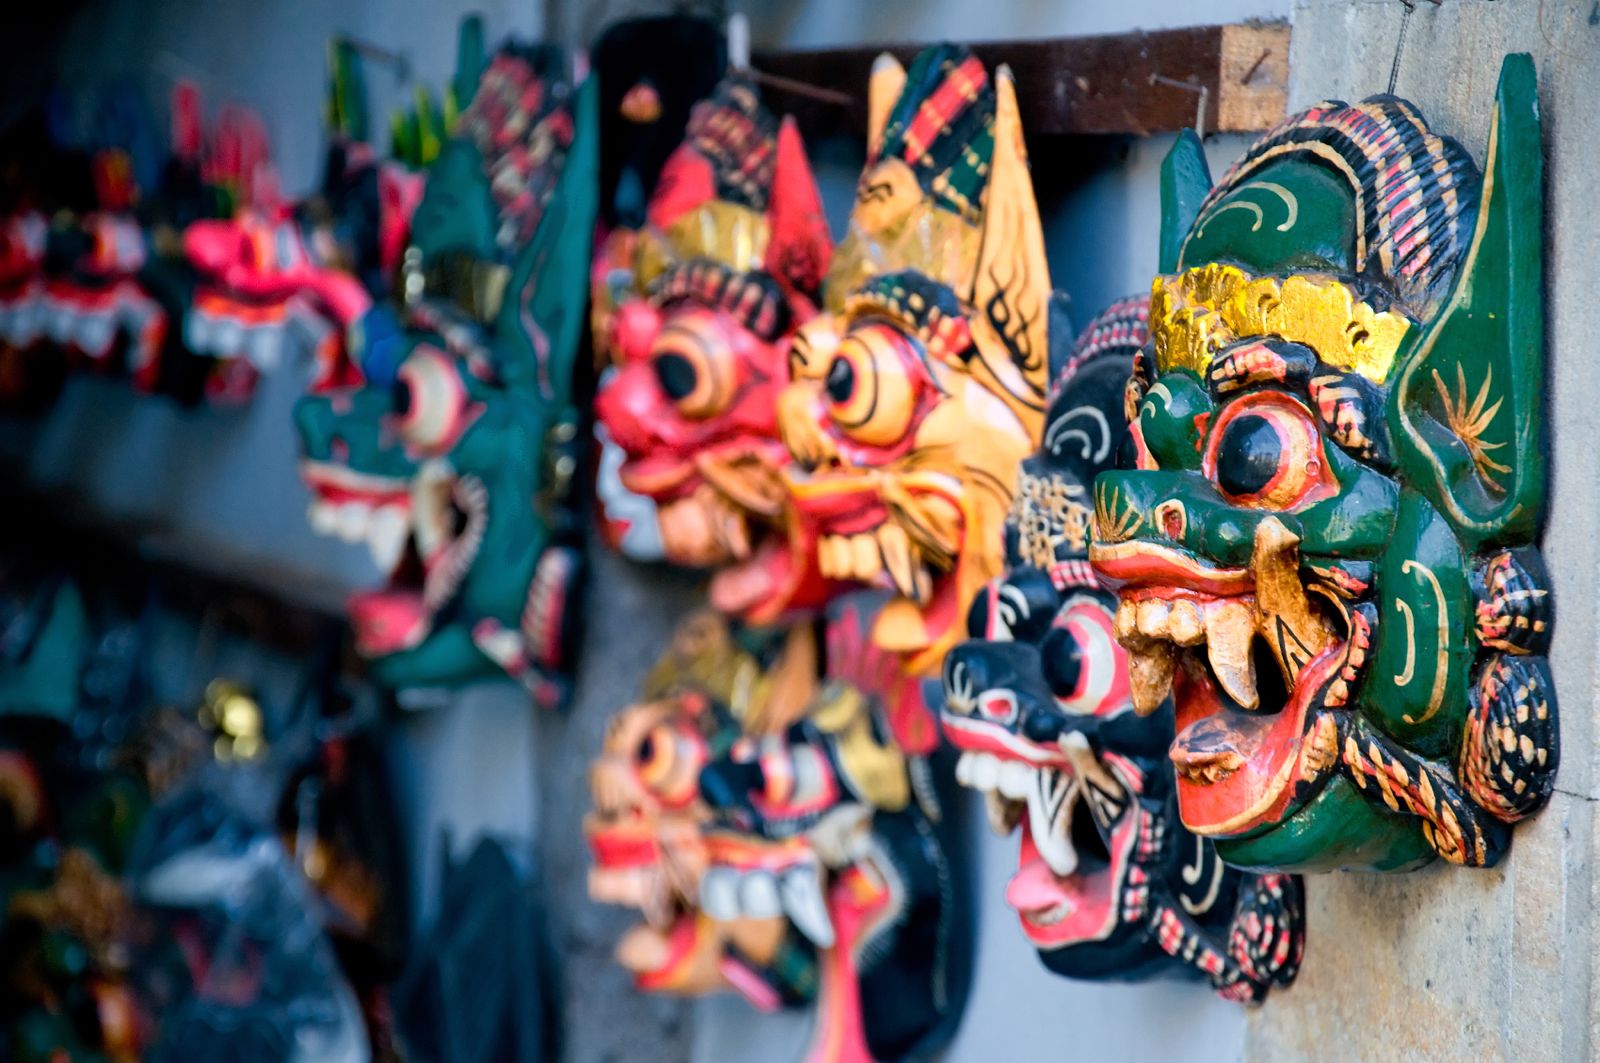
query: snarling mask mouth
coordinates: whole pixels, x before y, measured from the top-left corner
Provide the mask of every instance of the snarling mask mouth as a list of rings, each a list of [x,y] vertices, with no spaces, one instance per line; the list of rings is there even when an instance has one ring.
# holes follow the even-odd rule
[[[447,456],[483,409],[471,401],[455,358],[430,343],[417,346],[401,367],[392,392],[371,388],[333,391],[304,399],[297,413],[305,454],[300,473],[314,495],[308,514],[313,531],[366,545],[385,582],[382,587],[354,594],[348,605],[359,651],[370,657],[385,657],[418,647],[434,631],[437,619],[458,601],[464,578],[476,562],[490,515],[491,493],[479,475],[458,472]]]
[[[1203,203],[1168,274],[1155,279],[1149,308],[1153,341],[1130,380],[1126,403],[1140,471],[1104,473],[1095,484],[1093,566],[1120,594],[1115,633],[1129,652],[1134,707],[1150,713],[1172,691],[1179,730],[1170,750],[1183,822],[1241,866],[1402,868],[1436,855],[1471,866],[1494,864],[1509,844],[1509,824],[1535,811],[1550,792],[1556,760],[1553,696],[1546,665],[1551,603],[1533,539],[1544,482],[1537,424],[1540,347],[1518,324],[1537,318],[1537,273],[1513,264],[1511,213],[1538,212],[1538,192],[1513,178],[1484,184],[1460,146],[1430,134],[1411,110],[1390,100],[1371,100],[1355,108],[1333,103],[1290,121],[1249,152]],[[1492,159],[1506,160],[1508,136],[1537,156],[1537,128],[1520,65],[1507,61]],[[1349,190],[1326,185],[1329,152],[1344,153]],[[1381,191],[1401,171],[1419,184],[1404,204]],[[1348,194],[1360,221],[1352,239],[1345,214],[1327,210]],[[1324,227],[1329,237],[1309,259],[1303,245]],[[1275,229],[1251,222],[1272,211],[1282,214]]]
[[[701,792],[700,771],[738,739],[739,724],[724,697],[743,697],[752,679],[755,661],[732,645],[725,623],[707,614],[687,619],[647,686],[660,696],[620,711],[608,725],[601,754],[589,773],[594,807],[583,823],[593,859],[588,882],[591,899],[640,910],[644,921],[627,932],[617,946],[617,957],[643,990],[686,995],[732,989],[763,1010],[808,1000],[816,986],[811,946],[786,919],[776,896],[759,896],[759,886],[727,893],[709,873],[719,853],[706,829],[714,816]]]

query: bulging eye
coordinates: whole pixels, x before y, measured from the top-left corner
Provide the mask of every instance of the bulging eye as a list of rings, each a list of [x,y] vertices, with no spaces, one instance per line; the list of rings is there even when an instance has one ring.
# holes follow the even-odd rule
[[[658,335],[651,352],[652,365],[662,391],[684,416],[698,420],[718,415],[730,406],[736,387],[735,353],[727,325],[708,313],[696,311],[672,318]]]
[[[1236,402],[1217,420],[1205,456],[1203,469],[1230,501],[1252,508],[1285,510],[1329,496],[1336,490],[1315,422],[1305,407],[1289,396],[1267,391]]]
[[[699,774],[705,760],[703,746],[693,734],[670,723],[660,723],[651,729],[640,742],[635,755],[636,767],[642,784],[666,805],[680,807],[692,801],[697,792]]]
[[[393,389],[393,407],[398,434],[409,445],[424,452],[436,454],[449,450],[466,427],[468,404],[466,389],[454,359],[434,347],[420,344],[399,367]]]
[[[845,434],[860,443],[875,446],[891,446],[901,441],[910,427],[926,381],[907,338],[889,325],[876,324],[854,329],[841,341],[822,378],[829,417]]]

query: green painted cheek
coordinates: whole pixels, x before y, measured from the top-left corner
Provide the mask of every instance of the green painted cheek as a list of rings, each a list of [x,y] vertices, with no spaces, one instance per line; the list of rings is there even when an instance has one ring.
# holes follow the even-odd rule
[[[1358,708],[1376,725],[1411,750],[1429,758],[1453,754],[1461,736],[1467,707],[1466,678],[1475,648],[1468,636],[1471,599],[1463,551],[1447,523],[1420,495],[1409,491],[1402,494],[1393,544],[1380,563],[1377,575],[1381,602],[1374,657],[1360,695]]]
[[[1399,489],[1393,480],[1356,461],[1329,443],[1324,449],[1331,469],[1340,486],[1338,495],[1307,507],[1295,515],[1302,553],[1329,558],[1373,558],[1387,551],[1393,532]]]
[[[1177,370],[1162,375],[1146,394],[1139,407],[1139,426],[1146,446],[1162,470],[1198,470],[1200,466],[1201,419],[1209,417],[1215,406],[1197,377],[1187,371]]]
[[[1432,860],[1434,853],[1424,838],[1417,819],[1393,813],[1370,802],[1343,776],[1333,777],[1315,798],[1283,823],[1255,837],[1215,841],[1217,853],[1228,864],[1246,869],[1321,872],[1340,870],[1398,871],[1410,869]]]

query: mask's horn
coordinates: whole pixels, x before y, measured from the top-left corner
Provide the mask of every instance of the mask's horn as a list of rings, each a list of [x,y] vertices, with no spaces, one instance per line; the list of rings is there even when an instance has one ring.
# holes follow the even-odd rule
[[[1048,334],[1051,287],[1040,218],[1031,181],[1012,73],[1004,65],[997,71],[993,160],[985,200],[982,238],[971,300],[974,310],[974,337],[979,363],[973,370],[1016,413],[1036,443],[1041,429],[1049,371]]]
[[[1200,211],[1202,205],[1212,186],[1212,181],[1201,141],[1194,131],[1186,129],[1181,132],[1163,162],[1161,170],[1161,229],[1158,270],[1166,275],[1178,271],[1182,246]]]
[[[903,91],[906,80],[906,71],[900,62],[888,52],[883,52],[875,59],[870,73],[868,92],[868,136],[867,155],[869,160],[874,160],[878,157],[891,110]]]
[[[1512,54],[1504,59],[1490,135],[1481,201],[1470,246],[1447,301],[1400,359],[1401,367],[1391,399],[1398,457],[1426,496],[1445,514],[1467,546],[1531,540],[1537,532],[1545,488],[1545,453],[1541,406],[1543,369],[1542,220],[1542,153],[1535,69],[1529,54]]]
[[[797,126],[792,116],[784,118],[778,134],[768,219],[770,234],[764,262],[766,270],[779,280],[792,307],[804,312],[813,309],[832,254],[832,241],[817,185]]]

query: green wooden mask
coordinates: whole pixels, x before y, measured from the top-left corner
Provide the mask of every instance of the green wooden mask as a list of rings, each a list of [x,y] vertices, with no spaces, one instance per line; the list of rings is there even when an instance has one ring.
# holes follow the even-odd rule
[[[1275,128],[1211,189],[1197,140],[1181,139],[1164,169],[1162,263],[1151,293],[1152,344],[1139,359],[1125,399],[1139,468],[1098,477],[1092,563],[1119,592],[1117,635],[1128,648],[1135,707],[1152,712],[1172,691],[1179,732],[1170,749],[1184,824],[1237,866],[1289,869],[1408,868],[1437,855],[1469,866],[1492,866],[1508,848],[1512,824],[1538,811],[1552,790],[1558,755],[1555,696],[1546,658],[1553,607],[1536,544],[1545,492],[1540,128],[1532,59],[1516,54],[1505,59],[1483,174],[1458,144],[1431,132],[1414,105],[1389,96],[1319,104]]]

